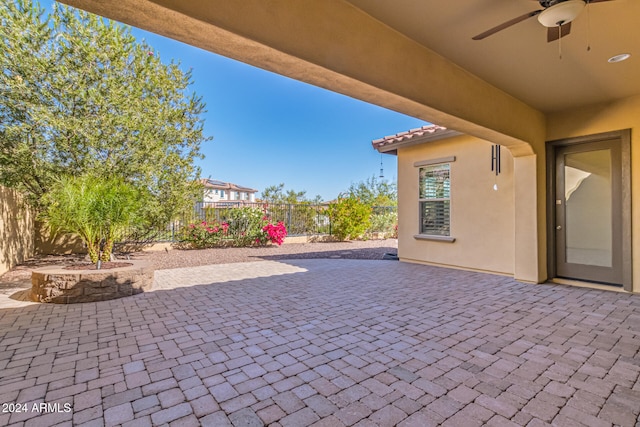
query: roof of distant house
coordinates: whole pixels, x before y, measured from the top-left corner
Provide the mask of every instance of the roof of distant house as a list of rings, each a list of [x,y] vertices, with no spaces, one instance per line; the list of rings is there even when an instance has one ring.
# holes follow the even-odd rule
[[[398,147],[404,147],[414,145],[421,143],[434,141],[459,135],[462,133],[437,125],[432,124],[391,135],[371,141],[373,148],[382,153],[393,154],[397,154]]]
[[[247,187],[242,186],[232,183],[209,179],[200,179],[200,181],[204,186],[206,188],[211,189],[215,189],[233,191],[238,191],[250,193],[254,193],[258,192],[258,190]]]

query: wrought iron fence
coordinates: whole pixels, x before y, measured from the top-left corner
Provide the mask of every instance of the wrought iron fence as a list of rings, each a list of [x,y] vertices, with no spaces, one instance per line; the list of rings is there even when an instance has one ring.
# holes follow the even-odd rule
[[[326,213],[327,205],[305,204],[282,204],[218,202],[219,203],[198,203],[195,208],[194,213],[197,215],[196,220],[216,221],[220,222],[228,220],[233,209],[246,208],[259,209],[274,223],[282,221],[287,229],[289,235],[328,234],[330,222]]]
[[[192,224],[204,221],[221,223],[226,221],[232,216],[232,210],[247,208],[260,209],[274,223],[283,222],[287,230],[289,236],[318,235],[331,235],[331,221],[328,214],[328,204],[273,204],[238,202],[197,203],[194,207],[192,214],[181,217],[163,227],[152,230],[146,230],[142,233],[130,232],[126,241],[141,241],[174,242],[179,241],[184,228]],[[372,207],[371,226],[366,234],[383,233],[393,234],[397,223],[397,207],[393,206]]]

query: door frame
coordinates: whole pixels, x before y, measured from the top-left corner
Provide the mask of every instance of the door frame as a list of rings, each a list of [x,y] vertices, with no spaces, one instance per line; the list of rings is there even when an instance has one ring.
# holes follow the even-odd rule
[[[546,142],[546,162],[547,186],[546,190],[547,198],[547,270],[549,279],[555,278],[557,274],[556,265],[556,208],[555,204],[556,196],[556,182],[555,178],[556,156],[559,148],[573,145],[617,139],[620,141],[621,159],[621,166],[622,238],[622,285],[624,290],[632,293],[632,268],[631,203],[631,129],[622,130],[550,141]]]

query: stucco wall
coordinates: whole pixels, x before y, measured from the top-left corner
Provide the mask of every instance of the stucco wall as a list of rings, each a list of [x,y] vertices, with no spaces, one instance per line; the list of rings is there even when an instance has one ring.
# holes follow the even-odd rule
[[[39,221],[34,222],[34,249],[35,253],[40,255],[61,254],[84,254],[88,251],[84,246],[80,237],[76,235],[64,233],[53,233],[46,224]]]
[[[497,178],[491,170],[491,143],[469,136],[460,137],[399,149],[398,154],[399,256],[403,261],[427,263],[508,274],[514,274],[514,215],[513,158],[504,146],[501,151],[502,157],[501,173]],[[413,237],[419,232],[418,176],[419,168],[414,166],[415,162],[443,158],[455,155],[456,160],[451,163],[451,236],[457,239],[453,243],[437,241],[418,240]],[[497,181],[498,191],[493,190],[493,186]]]
[[[14,266],[22,262],[33,255],[34,248],[33,225],[33,215],[21,196],[16,191],[0,186],[0,274],[3,274]]]
[[[623,129],[631,129],[631,170],[632,216],[632,263],[635,268],[633,275],[633,292],[640,292],[640,237],[640,96],[621,99],[617,102],[587,107],[582,109],[566,112],[559,112],[549,116],[547,121],[548,125],[547,141],[588,135]]]

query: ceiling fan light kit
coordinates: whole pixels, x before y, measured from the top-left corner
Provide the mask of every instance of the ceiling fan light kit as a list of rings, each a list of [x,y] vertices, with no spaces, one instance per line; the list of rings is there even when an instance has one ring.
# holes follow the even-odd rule
[[[611,63],[616,63],[624,61],[630,58],[631,56],[631,54],[625,53],[617,55],[616,55],[608,59],[608,62]]]
[[[568,0],[561,3],[558,3],[542,11],[538,16],[538,21],[546,27],[555,27],[572,22],[581,12],[585,6],[585,2],[582,0]]]

